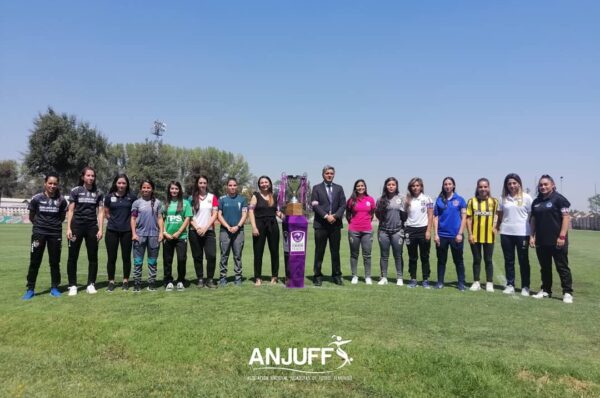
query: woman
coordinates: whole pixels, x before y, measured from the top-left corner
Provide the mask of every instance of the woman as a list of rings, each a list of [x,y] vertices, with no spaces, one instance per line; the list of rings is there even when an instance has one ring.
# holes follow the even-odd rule
[[[417,287],[417,264],[420,253],[423,279],[422,286],[429,290],[430,264],[429,259],[431,240],[431,230],[433,223],[433,202],[430,197],[424,194],[424,185],[421,178],[415,177],[410,180],[408,184],[405,206],[408,217],[405,223],[405,240],[407,247],[409,258],[409,269],[411,280],[408,287],[413,288]]]
[[[530,246],[536,248],[537,257],[541,267],[542,286],[540,291],[532,297],[539,299],[552,296],[552,262],[553,258],[560,279],[563,292],[563,302],[569,304],[573,303],[572,275],[568,265],[568,229],[570,220],[569,211],[570,203],[566,198],[556,191],[554,180],[548,175],[543,175],[540,179],[538,185],[538,197],[532,202]]]
[[[141,197],[134,202],[132,206],[131,219],[132,239],[134,248],[134,292],[141,292],[141,279],[144,256],[147,248],[148,256],[147,260],[149,272],[148,279],[148,291],[156,291],[155,285],[157,270],[157,260],[159,252],[160,243],[163,239],[163,229],[162,204],[154,195],[155,185],[153,181],[149,179],[144,179],[140,186],[140,191]]]
[[[394,257],[397,275],[397,286],[403,286],[403,260],[402,256],[404,237],[404,222],[407,217],[404,200],[399,193],[398,184],[398,180],[393,177],[389,177],[384,182],[383,192],[376,205],[376,210],[375,214],[379,221],[378,240],[381,254],[380,261],[381,277],[377,285],[386,285],[388,282],[387,278],[388,260],[391,245]]]
[[[277,210],[277,205],[274,197],[271,179],[267,176],[261,176],[258,181],[258,185],[259,191],[254,193],[250,201],[248,214],[251,222],[253,239],[254,267],[255,286],[261,286],[262,259],[264,251],[265,242],[268,242],[271,261],[271,285],[277,284],[278,280],[279,258],[279,227],[276,217],[282,218],[282,213]]]
[[[486,282],[486,291],[494,293],[493,282],[493,254],[496,228],[494,223],[494,219],[498,206],[498,201],[494,198],[490,196],[490,184],[488,179],[484,178],[480,178],[477,182],[476,187],[475,196],[469,199],[467,206],[467,224],[468,236],[473,258],[473,269],[474,281],[470,289],[472,292],[481,290],[480,277],[482,254],[482,250],[485,264]]]
[[[175,250],[177,253],[177,269],[178,273],[177,284],[177,291],[183,291],[186,271],[187,251],[187,228],[189,224],[192,213],[191,207],[188,201],[183,199],[183,192],[181,184],[177,181],[171,181],[167,188],[168,193],[165,207],[163,210],[164,224],[162,229],[164,238],[163,245],[164,277],[165,291],[172,291],[174,287],[173,282],[172,269],[173,257]]]
[[[443,181],[442,189],[436,201],[434,208],[434,230],[437,255],[438,261],[437,266],[438,280],[435,288],[440,289],[444,287],[444,279],[448,252],[448,248],[450,247],[458,279],[458,288],[461,292],[465,290],[465,273],[463,255],[463,233],[466,221],[466,204],[463,198],[455,193],[456,186],[455,181],[452,177],[446,177]]]
[[[30,262],[27,278],[27,289],[22,300],[31,300],[35,294],[35,286],[39,269],[42,261],[45,248],[47,245],[51,277],[51,287],[50,294],[54,297],[60,297],[61,293],[58,289],[61,277],[60,270],[62,224],[66,216],[67,202],[60,194],[58,187],[59,177],[53,173],[46,175],[44,182],[44,191],[32,197],[28,207],[30,220],[33,226],[31,239]]]
[[[119,174],[114,179],[108,194],[104,200],[104,216],[108,220],[105,241],[107,253],[108,292],[114,291],[115,287],[115,279],[116,263],[118,248],[120,243],[123,266],[123,282],[122,286],[123,290],[128,290],[129,286],[128,282],[131,270],[132,235],[130,218],[132,206],[137,197],[130,192],[130,183],[126,174]]]
[[[503,183],[502,196],[499,207],[496,227],[500,234],[501,245],[505,263],[505,270],[507,281],[506,287],[502,292],[506,294],[515,294],[515,251],[516,250],[520,268],[521,284],[521,296],[530,296],[530,265],[528,255],[530,228],[529,220],[533,200],[529,194],[523,191],[521,179],[517,174],[511,173],[506,176]]]
[[[205,285],[209,288],[217,288],[213,280],[216,266],[216,239],[214,229],[214,224],[217,218],[218,208],[218,200],[216,196],[208,191],[208,179],[205,175],[200,175],[195,182],[190,200],[193,210],[193,216],[190,221],[189,235],[190,245],[194,262],[194,266],[198,282],[197,286],[202,289]],[[206,285],[203,276],[203,255],[206,255],[207,267],[207,276]]]
[[[69,248],[67,266],[67,270],[69,282],[69,296],[77,295],[77,263],[82,242],[85,238],[88,260],[88,270],[87,293],[92,295],[97,292],[95,285],[98,268],[98,242],[102,239],[104,214],[102,210],[103,202],[103,195],[96,187],[96,174],[94,168],[86,167],[81,171],[79,185],[71,190],[67,215],[67,238],[69,242]]]
[[[372,221],[376,206],[375,200],[367,194],[367,187],[364,179],[358,179],[354,185],[353,192],[346,205],[346,216],[348,223],[348,237],[351,255],[350,261],[352,276],[351,284],[358,284],[357,266],[360,247],[362,247],[363,259],[365,270],[365,284],[372,285],[371,272],[372,229]]]

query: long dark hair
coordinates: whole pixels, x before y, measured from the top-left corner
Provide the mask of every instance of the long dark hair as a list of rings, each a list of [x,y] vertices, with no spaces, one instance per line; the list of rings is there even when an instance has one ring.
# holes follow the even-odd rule
[[[195,180],[192,190],[192,203],[194,211],[198,211],[199,207],[199,192],[198,183],[201,178],[206,180],[207,184],[207,189],[206,191],[208,195],[208,182],[209,184],[208,177],[205,175],[199,175]]]
[[[84,177],[87,171],[92,171],[94,174],[94,181],[92,185],[92,192],[97,191],[96,177],[97,173],[96,173],[95,169],[89,166],[85,166],[81,172],[78,185],[80,186],[84,186],[85,185],[84,181]]]
[[[182,187],[179,181],[177,181],[171,180],[167,187],[167,196],[166,203],[165,207],[168,208],[169,207],[171,202],[174,201],[172,196],[171,195],[170,190],[173,185],[177,187],[179,190],[178,194],[175,200],[178,202],[176,212],[178,214],[182,212],[183,206],[183,192]]]
[[[503,183],[502,194],[502,199],[506,198],[509,194],[508,183],[509,179],[513,179],[518,182],[520,188],[519,191],[518,196],[522,196],[523,191],[522,182],[522,181],[519,175],[515,173],[509,173],[505,178]]]
[[[367,190],[367,185],[364,179],[359,179],[357,180],[356,180],[353,187],[353,191],[346,205],[346,217],[348,221],[349,222],[350,222],[352,217],[354,208],[356,205],[358,195],[357,190],[357,186],[359,183],[363,183],[365,187],[364,197],[368,195]]]
[[[127,185],[126,186],[125,195],[128,195],[130,192],[130,183],[129,179],[127,175],[123,173],[116,175],[113,181],[111,187],[109,191],[109,194],[111,194],[118,191],[117,187],[117,183],[120,178],[126,179],[125,180]]]
[[[556,185],[554,180],[550,175],[546,174],[543,174],[538,181],[537,192],[537,198],[542,199],[543,197],[543,196],[539,190],[539,183],[540,183],[542,179],[547,179],[551,181],[554,186],[553,191],[554,193],[556,190]]]
[[[263,175],[259,177],[257,181],[257,185],[259,190],[258,192],[260,192],[260,183],[261,179],[266,179],[269,183],[268,194],[269,192],[269,198],[268,202],[269,206],[273,206],[274,202],[273,191],[273,185],[271,180],[268,176],[264,175]]]
[[[396,184],[396,189],[393,195],[395,196],[399,194],[399,187],[398,180],[394,177],[388,177],[384,182],[383,186],[382,195],[377,203],[377,207],[376,211],[378,215],[383,215],[389,204],[390,199],[388,196],[387,185],[390,181],[394,181]]]
[[[475,192],[474,196],[479,199],[480,199],[478,193],[478,187],[481,182],[487,182],[488,186],[488,188],[490,187],[490,183],[488,179],[486,178],[480,178],[477,180]],[[491,197],[491,191],[490,194],[489,193],[488,198]]]
[[[51,172],[47,174],[46,174],[44,178],[44,182],[47,182],[49,178],[56,178],[57,182],[57,185],[60,181],[60,180],[59,175],[53,172]],[[60,190],[58,185],[55,193],[55,197],[52,199],[56,198],[59,198],[60,196]],[[44,189],[44,194],[45,192],[45,187]]]
[[[454,178],[449,176],[443,179],[440,195],[439,193],[438,197],[440,197],[445,205],[447,205],[447,200],[446,195],[444,189],[444,183],[447,179],[448,180],[452,181],[453,185],[453,189],[452,192],[455,193],[456,188],[456,184]]]
[[[141,181],[140,186],[140,192],[142,187],[145,183],[147,183],[151,186],[152,190],[151,195],[151,206],[153,214],[154,214],[154,207],[156,199],[155,196],[155,184],[150,178],[146,178]],[[157,217],[158,215],[158,210],[157,208],[156,215]]]

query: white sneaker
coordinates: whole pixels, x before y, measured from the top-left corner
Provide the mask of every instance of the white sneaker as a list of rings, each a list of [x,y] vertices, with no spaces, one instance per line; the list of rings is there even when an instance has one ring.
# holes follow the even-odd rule
[[[521,295],[525,297],[528,297],[530,295],[529,288],[525,287],[523,287],[521,291]]]
[[[573,296],[569,293],[565,293],[563,297],[563,302],[568,304],[572,304],[573,302]]]
[[[372,281],[371,277],[366,277],[365,279],[365,283],[368,285],[372,285]]]
[[[183,291],[185,288],[183,283],[182,282],[178,282],[177,285],[177,290],[179,291]]]
[[[77,286],[73,285],[68,287],[68,296],[76,296],[78,291],[77,290]]]
[[[494,293],[492,292],[494,292],[494,288],[493,283],[489,282],[487,282],[486,285],[486,292]]]
[[[542,290],[539,291],[539,292],[532,296],[535,299],[549,298],[549,294],[546,292]]]
[[[97,293],[97,289],[96,291],[94,284],[89,284],[86,289],[87,293],[90,294],[95,294]]]
[[[472,291],[477,291],[481,290],[480,282],[479,281],[475,281],[471,286],[469,290]]]
[[[170,282],[166,285],[165,290],[168,291],[173,291],[174,287],[173,283],[171,282]]]
[[[507,285],[503,291],[504,294],[514,294],[515,292],[515,290],[513,286],[509,285],[508,286]]]
[[[351,282],[351,284],[357,284],[359,279],[358,278],[357,276],[353,276]]]
[[[404,285],[403,280],[404,279],[400,278],[398,279],[397,280],[397,286],[402,286]]]
[[[378,283],[378,285],[387,285],[388,283],[388,281],[386,277],[381,277]]]

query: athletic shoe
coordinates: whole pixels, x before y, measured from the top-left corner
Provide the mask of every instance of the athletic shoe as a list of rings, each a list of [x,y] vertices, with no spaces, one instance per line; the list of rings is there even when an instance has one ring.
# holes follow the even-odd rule
[[[177,285],[177,289],[178,291],[182,291],[186,289],[185,288],[183,282],[178,282]]]
[[[428,280],[424,280],[422,283],[423,288],[426,289],[430,289],[431,287]]]
[[[129,285],[128,281],[123,281],[122,286],[122,290],[126,291],[129,290]]]
[[[469,290],[472,291],[477,291],[481,290],[480,282],[479,281],[475,281],[471,286]]]
[[[488,292],[493,293],[494,291],[494,287],[492,282],[487,282],[486,285],[486,292]]]
[[[107,292],[109,292],[109,293],[114,291],[115,287],[115,283],[113,282],[109,282],[107,288]]]
[[[88,294],[96,294],[97,292],[97,291],[93,283],[92,283],[87,286],[86,290]]]
[[[199,278],[197,283],[197,287],[200,288],[202,288],[206,286],[205,282],[203,278]]]
[[[239,287],[240,285],[241,287],[242,281],[240,277],[239,279],[235,279],[234,284],[234,285]]]
[[[563,302],[568,304],[572,304],[573,302],[573,296],[569,293],[565,293],[563,296]]]
[[[381,277],[378,283],[378,285],[387,285],[388,283],[388,281],[386,277]]]
[[[166,291],[173,291],[174,287],[173,283],[171,282],[170,282],[166,285],[165,290]]]
[[[23,300],[29,300],[33,298],[35,294],[34,290],[30,289],[28,289],[24,295],[22,297]]]
[[[358,278],[357,276],[353,276],[351,282],[351,284],[357,284],[359,279]]]
[[[73,285],[68,287],[68,296],[76,296],[78,292],[77,290],[77,286]]]
[[[372,281],[371,277],[366,277],[365,279],[365,283],[368,285],[372,285]]]
[[[523,287],[521,290],[521,295],[525,297],[528,297],[530,295],[529,288],[527,287]]]
[[[435,288],[438,289],[442,289],[444,288],[444,284],[441,282],[439,282],[437,283]]]
[[[461,283],[459,283],[458,286],[458,290],[462,292],[463,292],[467,289],[465,289],[465,285]]]
[[[551,295],[543,290],[540,290],[539,292],[532,296],[531,297],[535,298],[533,299],[538,299],[549,298],[550,296]]]
[[[154,282],[150,282],[148,285],[147,290],[152,292],[156,291],[155,283]]]
[[[224,287],[227,285],[227,281],[226,278],[221,278],[219,281],[219,287]]]
[[[50,295],[54,297],[60,297],[61,295],[60,291],[56,287],[52,287],[50,291]]]
[[[400,276],[399,280],[398,278],[397,281],[396,285],[398,286],[402,286],[404,285],[403,280]]]
[[[507,285],[503,291],[504,294],[514,294],[515,292],[515,290],[513,286],[509,285]]]
[[[416,279],[412,279],[409,281],[408,288],[415,288],[419,285],[418,284]]]
[[[139,282],[135,282],[134,285],[133,292],[136,293],[141,292],[141,283]]]
[[[218,288],[217,287],[217,286],[212,278],[210,279],[208,279],[205,286],[210,289]]]

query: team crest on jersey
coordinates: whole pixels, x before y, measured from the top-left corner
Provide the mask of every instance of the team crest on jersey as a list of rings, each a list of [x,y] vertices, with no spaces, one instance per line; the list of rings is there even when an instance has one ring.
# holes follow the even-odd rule
[[[552,203],[550,202],[549,201],[546,205],[547,208],[551,208],[552,207]]]
[[[366,205],[368,207],[370,207],[371,206],[371,202],[367,202]]]
[[[401,199],[399,198],[397,198],[396,201],[397,204],[401,204]]]
[[[459,205],[459,201],[455,199],[455,200],[452,201],[453,206],[457,207]]]

